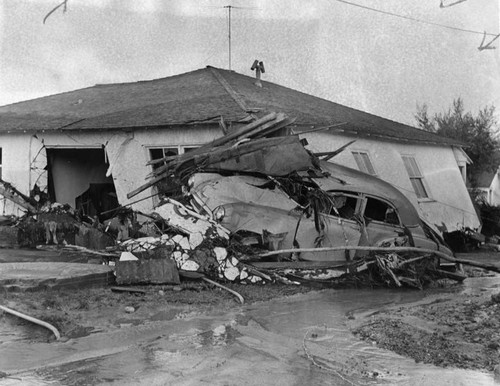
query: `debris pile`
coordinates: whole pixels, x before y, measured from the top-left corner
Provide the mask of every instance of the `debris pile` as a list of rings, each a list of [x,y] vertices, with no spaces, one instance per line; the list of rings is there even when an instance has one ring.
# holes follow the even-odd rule
[[[281,114],[272,113],[204,146],[181,155],[166,157],[149,162],[153,169],[148,182],[128,194],[129,199],[150,187],[156,187],[164,202],[156,209],[154,215],[164,221],[174,232],[157,237],[129,240],[120,244],[120,248],[132,253],[156,248],[160,245],[169,246],[179,271],[197,272],[216,279],[249,283],[276,281],[289,284],[299,284],[313,279],[334,284],[355,282],[359,284],[409,286],[420,288],[433,279],[443,277],[459,280],[465,279],[461,274],[449,274],[442,269],[440,257],[431,253],[397,252],[370,251],[368,237],[368,222],[373,219],[356,217],[356,195],[340,196],[329,192],[331,185],[348,191],[344,173],[338,176],[316,156],[305,148],[306,142],[293,135],[271,137],[272,133],[285,130],[294,121]],[[419,247],[409,229],[402,226],[400,235],[381,242],[376,245]],[[441,237],[422,225],[422,238],[432,247],[447,252]],[[377,202],[370,215],[377,221],[380,214],[398,216],[390,205],[383,206]],[[350,247],[362,244],[363,236],[366,249],[363,253],[349,252]],[[344,150],[345,146],[337,150],[319,155],[328,159]],[[327,233],[333,226],[337,227],[336,241]],[[276,251],[271,259],[263,252]],[[414,208],[402,208],[413,215]],[[385,221],[394,225],[398,219]],[[327,216],[336,216],[333,223]],[[432,242],[425,238],[431,233]]]
[[[237,280],[243,282],[255,283],[262,280],[259,276],[253,274],[235,257],[228,254],[229,232],[213,220],[194,211],[177,201],[170,199],[155,210],[154,217],[168,224],[170,233],[165,233],[158,237],[152,236],[126,240],[118,243],[116,250],[122,251],[120,261],[139,260],[144,252],[153,251],[159,248],[168,248],[171,257],[175,262],[178,269],[184,271],[198,272],[221,279],[232,281]]]
[[[148,162],[152,169],[147,182],[127,195],[129,199],[149,188],[155,188],[161,203],[150,213],[135,212],[128,208],[120,207],[108,214],[105,220],[83,216],[67,206],[47,202],[41,207],[29,197],[20,196],[6,184],[17,201],[25,200],[28,213],[18,224],[27,240],[62,245],[68,249],[84,250],[101,256],[106,263],[115,264],[118,284],[178,282],[179,276],[249,284],[271,282],[294,284],[313,282],[333,286],[345,284],[377,286],[407,286],[419,288],[436,279],[445,278],[461,281],[465,277],[448,269],[455,268],[457,261],[439,234],[421,220],[412,204],[395,188],[372,176],[325,161],[343,151],[350,143],[330,152],[312,155],[306,148],[307,142],[289,133],[293,120],[280,113],[271,113],[190,152]]]

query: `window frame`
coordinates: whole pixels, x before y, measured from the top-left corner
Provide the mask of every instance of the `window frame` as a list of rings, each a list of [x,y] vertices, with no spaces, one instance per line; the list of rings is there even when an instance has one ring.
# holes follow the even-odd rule
[[[369,223],[374,223],[381,224],[387,226],[393,227],[402,228],[403,224],[401,218],[397,209],[390,201],[378,197],[365,194],[362,194],[362,207],[360,208],[360,212],[364,219],[369,219]],[[366,215],[366,208],[368,204],[369,199],[378,201],[383,203],[389,208],[393,210],[397,218],[397,224],[392,223],[375,219],[369,218]]]
[[[355,161],[357,166],[360,171],[373,176],[377,176],[378,175],[375,169],[369,153],[368,151],[362,150],[352,150],[351,153]]]
[[[360,213],[363,205],[363,197],[358,193],[354,192],[350,192],[335,190],[326,191],[330,197],[333,198],[332,196],[342,196],[348,198],[352,198],[356,200],[356,204],[354,209],[353,218],[348,218],[336,213],[332,206],[329,213],[323,213],[328,216],[333,216],[333,217],[342,219],[344,221],[355,221],[354,218],[356,216]]]
[[[152,161],[156,159],[164,158],[166,149],[170,150],[174,150],[178,153],[175,155],[181,155],[200,147],[202,145],[160,145],[162,146],[154,145],[149,145],[151,146],[146,146],[148,161]],[[163,157],[157,158],[152,158],[152,150],[162,150],[163,154]],[[155,165],[151,165],[152,169],[154,170],[162,165],[160,163]]]
[[[402,161],[408,176],[414,192],[418,200],[421,201],[431,200],[430,191],[426,182],[420,166],[417,161],[415,155],[407,154],[401,154]],[[422,195],[417,186],[419,183],[425,195]]]
[[[155,145],[145,146],[147,154],[148,161],[152,161],[156,159],[160,159],[165,157],[166,150],[174,150],[178,153],[176,155],[184,154],[201,146],[196,144],[191,144],[187,145]],[[152,189],[153,197],[152,197],[154,205],[156,205],[163,199],[168,195],[159,193],[157,187],[153,185]],[[162,150],[163,157],[157,158],[152,158],[152,150]],[[153,171],[162,166],[166,164],[164,163],[151,164],[151,170]]]

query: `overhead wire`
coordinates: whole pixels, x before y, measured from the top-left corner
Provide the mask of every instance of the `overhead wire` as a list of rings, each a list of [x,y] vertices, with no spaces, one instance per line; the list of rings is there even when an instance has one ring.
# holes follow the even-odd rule
[[[363,9],[399,18],[421,23],[425,24],[462,32],[467,33],[485,35],[494,37],[498,35],[494,33],[488,33],[484,31],[478,31],[456,27],[448,25],[430,21],[417,18],[409,16],[399,14],[388,11],[386,11],[352,2],[344,0],[335,0],[335,1]]]

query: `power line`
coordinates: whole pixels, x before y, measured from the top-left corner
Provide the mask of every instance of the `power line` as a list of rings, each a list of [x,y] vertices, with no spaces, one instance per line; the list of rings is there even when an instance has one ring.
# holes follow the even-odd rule
[[[483,31],[479,31],[464,29],[457,27],[447,25],[429,21],[412,17],[398,14],[391,12],[378,9],[362,5],[348,1],[344,0],[335,0],[335,1],[356,7],[387,15],[404,19],[429,25],[437,26],[443,28],[467,33],[484,35],[488,36],[492,36],[494,37],[499,35],[492,33],[487,33]]]

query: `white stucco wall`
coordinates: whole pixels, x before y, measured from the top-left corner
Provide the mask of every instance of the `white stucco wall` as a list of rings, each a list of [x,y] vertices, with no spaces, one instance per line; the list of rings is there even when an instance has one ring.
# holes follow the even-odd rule
[[[367,152],[378,177],[392,184],[408,197],[420,211],[422,217],[442,230],[451,231],[465,227],[478,228],[480,223],[471,201],[461,174],[452,148],[443,146],[417,145],[352,137],[324,132],[315,132],[300,136],[305,137],[309,143],[308,148],[314,152],[322,152],[335,150],[352,140],[356,138],[356,142],[351,145],[340,154],[335,157],[330,161],[357,169],[358,168],[351,151],[362,151]],[[414,156],[424,177],[424,183],[430,199],[418,199],[413,189],[407,172],[400,155],[409,155]]]
[[[149,212],[154,204],[152,198],[148,198],[152,193],[152,188],[148,189],[129,200],[125,195],[147,182],[146,177],[151,171],[151,167],[146,165],[149,160],[149,147],[190,146],[196,146],[204,144],[222,135],[221,130],[216,126],[200,126],[177,128],[140,130],[132,132],[116,131],[46,132],[40,132],[36,133],[38,139],[33,139],[33,133],[13,134],[0,134],[0,146],[2,150],[2,178],[6,181],[11,183],[21,192],[28,195],[33,183],[30,179],[30,163],[36,153],[30,149],[30,143],[42,141],[47,148],[100,148],[105,147],[111,167],[112,176],[119,202],[123,205],[138,201],[133,207],[137,210]],[[0,200],[0,213],[18,215],[22,213],[17,207],[7,200]]]
[[[107,153],[119,202],[123,205],[138,201],[133,205],[134,209],[147,212],[152,209],[153,201],[150,197],[153,189],[148,189],[129,200],[126,195],[146,182],[146,175],[151,172],[151,167],[145,165],[149,158],[149,147],[190,146],[201,145],[221,136],[223,132],[216,126],[200,126],[186,128],[154,129],[130,132],[114,131],[56,132],[37,133],[38,140],[33,138],[33,133],[17,134],[0,134],[0,146],[2,150],[2,178],[27,195],[33,183],[29,170],[31,160],[36,153],[34,144],[43,141],[46,147],[58,147],[77,148],[96,147],[100,148],[104,145]],[[458,167],[454,152],[451,147],[412,145],[395,142],[373,140],[360,138],[331,161],[357,169],[357,165],[351,152],[355,150],[367,152],[378,176],[392,184],[405,194],[421,212],[422,216],[432,224],[441,227],[445,224],[446,230],[450,231],[467,226],[473,228],[479,227],[479,222]],[[309,143],[308,148],[314,152],[319,152],[335,150],[354,138],[343,135],[318,132],[305,135]],[[408,175],[401,158],[401,154],[414,156],[423,174],[426,187],[430,199],[418,200],[411,185]],[[19,209],[7,200],[0,200],[0,213],[20,215]]]
[[[484,191],[487,198],[488,204],[495,206],[500,206],[500,183],[499,172],[497,171],[494,176],[490,185],[489,189],[481,189]]]
[[[29,136],[25,134],[11,134],[9,135],[0,135],[0,146],[2,149],[2,179],[7,182],[12,183],[15,188],[25,194],[28,192],[29,178],[29,159],[30,147]],[[0,202],[0,213],[3,215],[9,215],[13,214],[20,217],[25,211],[25,210],[12,202],[1,197]]]

